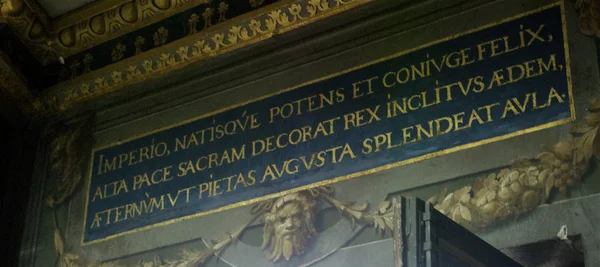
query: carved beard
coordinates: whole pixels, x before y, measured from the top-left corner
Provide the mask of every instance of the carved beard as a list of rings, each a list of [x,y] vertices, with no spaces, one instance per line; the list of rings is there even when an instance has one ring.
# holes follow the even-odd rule
[[[314,201],[300,192],[287,195],[276,200],[270,212],[265,213],[265,221],[263,233],[263,240],[262,249],[266,251],[266,256],[268,260],[275,262],[279,260],[282,255],[287,261],[294,255],[298,256],[303,254],[304,250],[307,246],[310,239],[317,234],[314,225]]]
[[[306,246],[310,237],[310,236],[303,226],[302,229],[299,229],[286,235],[275,230],[275,234],[271,233],[269,238],[268,243],[263,244],[263,249],[268,244],[268,252],[267,258],[274,262],[278,261],[282,255],[287,261],[294,255],[299,255],[303,254]]]

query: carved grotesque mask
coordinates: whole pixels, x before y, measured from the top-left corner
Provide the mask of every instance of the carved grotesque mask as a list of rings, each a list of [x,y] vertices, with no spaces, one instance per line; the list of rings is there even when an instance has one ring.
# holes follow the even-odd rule
[[[315,201],[309,193],[303,192],[295,193],[281,197],[274,202],[270,211],[265,214],[265,221],[263,243],[262,248],[266,251],[268,260],[277,261],[283,256],[288,261],[292,255],[301,255],[308,244],[309,239],[317,234],[314,225]]]

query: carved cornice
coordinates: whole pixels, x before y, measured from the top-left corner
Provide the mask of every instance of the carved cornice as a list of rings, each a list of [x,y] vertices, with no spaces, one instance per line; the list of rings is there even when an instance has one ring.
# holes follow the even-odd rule
[[[146,80],[159,78],[163,75],[182,68],[190,64],[202,61],[270,38],[274,35],[288,31],[366,3],[372,0],[296,0],[279,2],[244,16],[221,23],[221,27],[210,28],[157,48],[143,52],[138,55],[86,74],[48,89],[38,101],[34,103],[34,108],[45,114],[51,114],[57,111],[64,111],[75,105],[121,90],[126,87]],[[164,32],[159,28],[155,34],[154,38],[156,42]],[[195,27],[192,23],[188,27]]]
[[[208,3],[212,0],[153,0],[103,1],[53,20],[49,19],[43,10],[36,5],[25,0],[0,0],[2,4],[0,15],[0,21],[5,20],[19,34],[22,41],[28,45],[37,58],[45,64],[57,60],[60,55],[65,58],[86,50],[96,45],[118,37],[122,35],[156,22],[178,13],[199,5]]]
[[[164,19],[170,16],[199,5],[209,3],[209,0],[131,0],[127,1],[120,1],[119,5],[114,6],[106,10],[93,10],[94,12],[87,12],[83,11],[86,17],[82,19],[78,16],[70,16],[59,19],[55,23],[56,42],[61,50],[61,55],[65,57],[73,55],[96,45],[115,38],[132,31]]]
[[[35,4],[30,4],[23,0],[0,0],[0,21],[9,24],[13,30],[36,57],[43,63],[48,63],[52,59],[57,60],[58,48],[49,36],[50,20],[46,14]]]
[[[135,55],[104,67],[90,71],[87,56],[82,55],[68,64],[62,72],[66,78],[70,76],[75,78],[52,87],[41,96],[27,102],[26,110],[34,110],[41,116],[50,116],[59,111],[67,110],[73,105],[83,103],[123,89],[130,85],[180,69],[192,63],[198,62],[269,38],[273,35],[290,30],[371,1],[367,0],[287,0],[271,4],[259,10],[222,22],[216,27],[199,28],[195,21],[204,19],[200,16],[190,16],[187,22],[189,35],[181,39],[147,51],[141,51],[138,41],[113,47],[113,62],[124,50],[135,51]],[[45,27],[49,27],[48,20],[44,16],[34,12],[28,0],[0,0],[0,22],[7,22],[22,33],[27,33],[31,36],[43,36],[28,43],[30,50],[39,55],[56,57],[61,52],[59,44],[52,40],[43,38]],[[600,5],[600,0],[577,0],[576,6],[580,14],[579,23],[583,34],[600,36],[596,26],[598,19],[592,10]],[[164,10],[147,21],[158,16],[165,16],[206,1],[204,0],[173,0],[165,1],[136,0],[135,4],[149,3],[156,7],[162,3],[172,9]],[[69,15],[56,20],[55,24],[62,29],[68,28],[69,20],[75,21],[81,18],[75,15]],[[106,5],[98,7],[90,5],[86,10],[97,15],[107,16]],[[72,73],[76,63],[84,74],[78,77]],[[131,2],[119,4],[119,10],[114,5],[108,9],[123,12],[123,7]],[[154,44],[153,35],[145,36],[145,42]],[[124,33],[130,31],[130,28],[123,28],[116,32]],[[115,3],[121,1],[105,0],[100,3]],[[117,37],[117,33],[104,32],[109,36]],[[84,40],[75,38],[75,43]],[[136,12],[142,12],[136,5]],[[105,26],[109,25],[105,17]],[[155,31],[157,36],[162,33]]]

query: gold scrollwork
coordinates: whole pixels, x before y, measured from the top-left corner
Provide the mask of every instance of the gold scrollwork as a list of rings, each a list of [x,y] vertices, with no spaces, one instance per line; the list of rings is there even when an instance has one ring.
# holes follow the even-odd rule
[[[221,28],[205,34],[188,36],[171,44],[165,44],[167,35],[165,29],[161,34],[160,29],[155,33],[154,43],[166,47],[153,59],[132,59],[130,64],[108,67],[89,75],[83,75],[75,79],[70,83],[60,84],[50,89],[41,101],[46,105],[45,109],[59,111],[68,109],[74,104],[90,100],[121,89],[127,86],[150,78],[159,77],[155,74],[163,74],[191,63],[201,61],[229,51],[235,50],[271,37],[275,34],[284,32],[363,4],[371,0],[316,0],[298,0],[289,4],[283,4],[272,10],[260,13],[251,18],[232,22],[230,28]],[[96,90],[82,94],[76,94],[82,84],[94,83],[99,77],[103,77],[107,84]],[[141,71],[135,75],[128,75],[135,64],[141,66]],[[161,54],[169,54],[164,49],[170,49],[170,55],[180,55],[167,60]],[[114,72],[122,72],[121,79],[113,80]],[[137,39],[136,44],[136,53],[141,49]],[[151,55],[154,51],[148,51]],[[185,55],[182,51],[188,51]]]

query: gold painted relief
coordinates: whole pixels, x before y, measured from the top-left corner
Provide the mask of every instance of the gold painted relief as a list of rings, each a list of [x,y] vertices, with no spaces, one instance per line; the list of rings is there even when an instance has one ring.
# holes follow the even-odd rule
[[[197,32],[198,32],[197,27],[197,25],[199,21],[199,16],[196,14],[192,14],[188,20],[189,30],[188,36],[189,34],[193,34]]]
[[[137,55],[141,53],[141,47],[145,42],[145,38],[141,36],[137,36],[135,41],[134,44],[136,50],[135,51],[135,55]]]
[[[226,20],[226,13],[229,8],[229,4],[228,4],[225,2],[221,2],[218,7],[218,11],[219,15],[218,22],[221,22]]]
[[[261,6],[264,2],[264,0],[249,0],[249,4],[253,7],[255,8]]]

